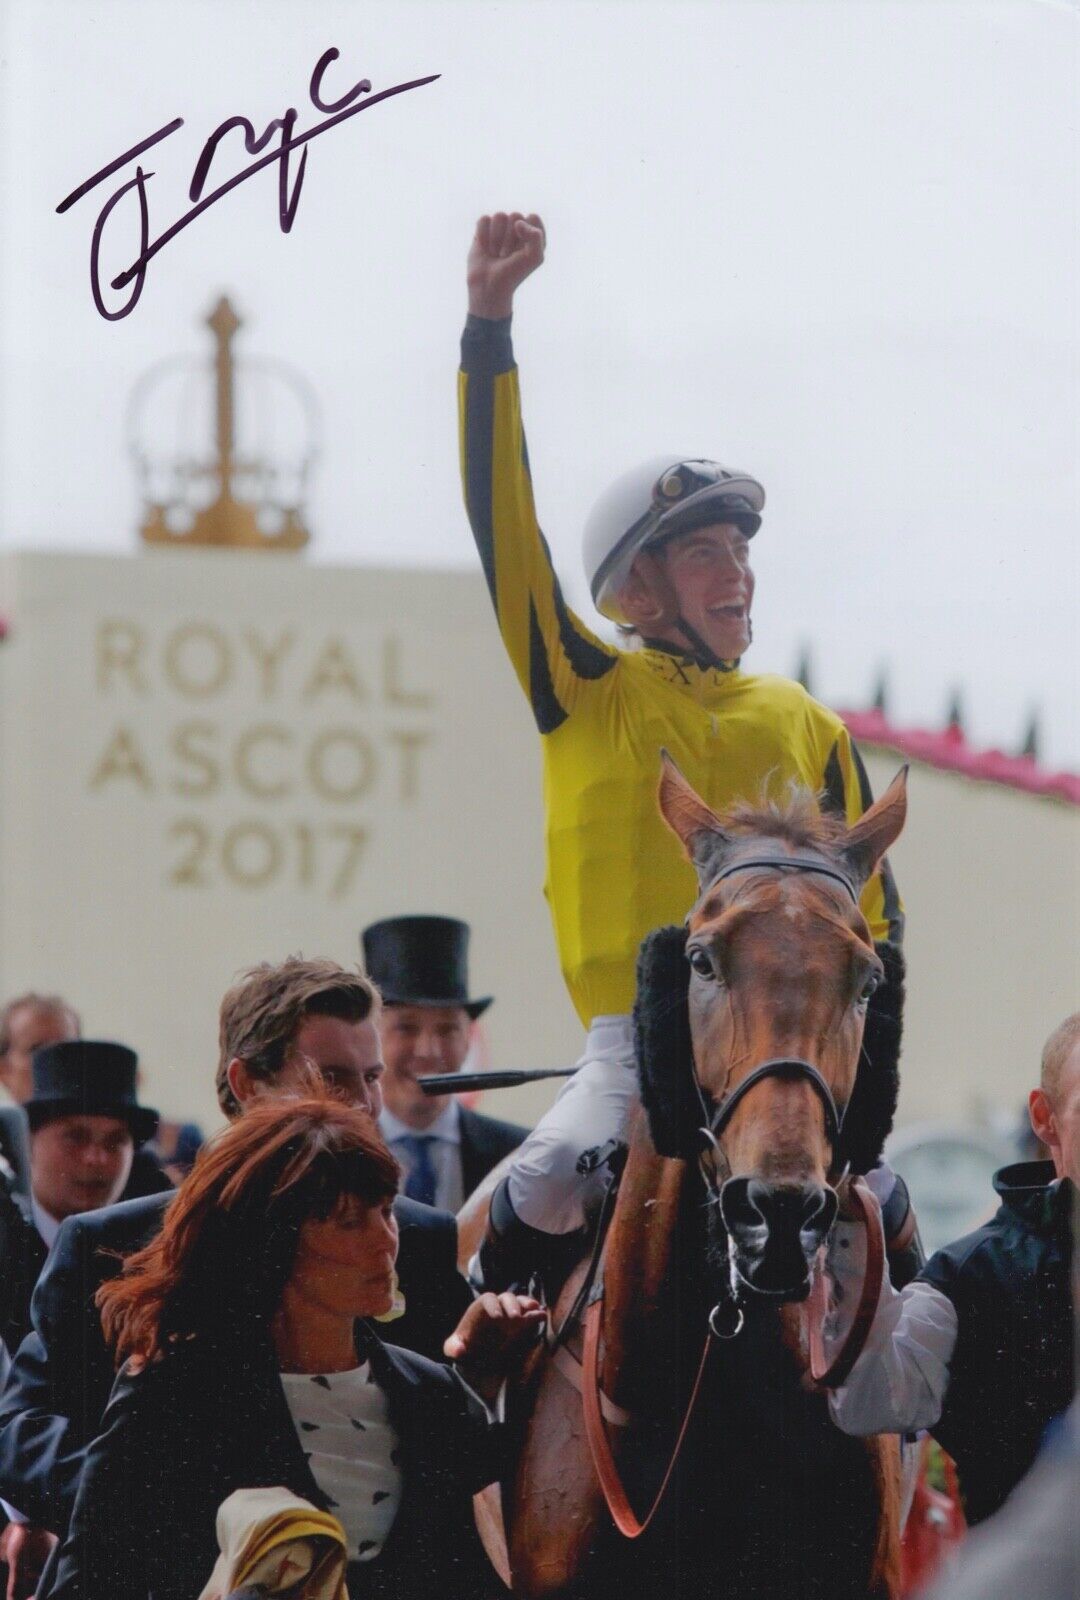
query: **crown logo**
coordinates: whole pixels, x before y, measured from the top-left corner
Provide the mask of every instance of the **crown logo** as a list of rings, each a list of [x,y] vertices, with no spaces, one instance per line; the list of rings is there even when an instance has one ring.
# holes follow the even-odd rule
[[[143,494],[142,538],[147,544],[295,550],[307,545],[310,535],[303,511],[311,469],[317,454],[317,405],[308,384],[295,372],[276,362],[251,358],[237,363],[232,344],[242,323],[228,298],[222,295],[205,322],[215,340],[212,361],[177,356],[156,364],[138,381],[129,406],[129,445]]]

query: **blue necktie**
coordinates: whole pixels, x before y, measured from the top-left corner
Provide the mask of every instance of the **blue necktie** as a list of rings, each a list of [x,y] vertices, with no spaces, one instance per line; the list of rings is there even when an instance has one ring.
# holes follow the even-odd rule
[[[436,1173],[432,1163],[430,1147],[437,1141],[434,1135],[407,1135],[398,1140],[407,1152],[410,1159],[410,1168],[403,1191],[407,1197],[427,1205],[434,1205],[436,1190]]]

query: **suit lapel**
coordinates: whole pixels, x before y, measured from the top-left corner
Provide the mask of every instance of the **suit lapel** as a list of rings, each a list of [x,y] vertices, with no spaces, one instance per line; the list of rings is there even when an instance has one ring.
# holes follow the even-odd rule
[[[467,1200],[482,1180],[488,1164],[485,1160],[486,1152],[483,1147],[483,1126],[466,1108],[461,1108],[459,1120],[460,1148],[464,1199]]]
[[[327,1509],[327,1499],[315,1481],[288,1405],[272,1346],[261,1342],[259,1350],[245,1349],[237,1363],[244,1377],[233,1388],[237,1408],[235,1442],[242,1455],[250,1461],[250,1441],[260,1438],[264,1482],[269,1485],[281,1483],[322,1509]]]

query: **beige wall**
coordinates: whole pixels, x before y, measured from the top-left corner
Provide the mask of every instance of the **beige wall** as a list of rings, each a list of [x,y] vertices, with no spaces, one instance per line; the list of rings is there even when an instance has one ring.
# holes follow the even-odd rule
[[[378,916],[419,909],[457,914],[473,923],[473,987],[498,996],[486,1022],[493,1064],[514,1067],[568,1065],[578,1054],[581,1033],[561,984],[544,900],[537,736],[501,649],[479,575],[312,567],[286,556],[201,552],[150,552],[130,558],[36,554],[0,555],[0,605],[13,629],[0,651],[0,995],[29,986],[60,989],[82,1010],[88,1031],[130,1041],[143,1055],[148,1102],[212,1123],[217,1001],[238,967],[298,950],[355,961],[359,926]],[[901,1119],[968,1118],[984,1103],[1011,1109],[1032,1082],[1042,1038],[1078,1000],[1078,820],[1076,810],[915,767],[908,827],[893,856],[908,910],[909,999]],[[486,1096],[489,1110],[531,1122],[555,1092],[548,1087]],[[879,793],[899,759],[871,752],[871,775]]]
[[[153,551],[132,558],[6,553],[0,560],[0,606],[12,625],[0,652],[0,994],[30,986],[59,989],[81,1009],[87,1031],[130,1041],[143,1057],[147,1101],[213,1122],[217,1004],[238,967],[297,951],[356,961],[358,928],[372,918],[411,910],[456,913],[472,923],[474,989],[498,996],[487,1023],[493,1063],[517,1067],[563,1065],[579,1053],[579,1028],[562,986],[543,897],[538,750],[529,713],[501,650],[484,586],[478,575],[326,568],[280,555]],[[489,1108],[511,1116],[523,1103],[506,1093],[488,1097]]]
[[[942,1118],[969,1121],[999,1110],[1018,1111],[1037,1078],[1041,1045],[1054,1026],[1080,1002],[1080,812],[1076,807],[915,765],[910,771],[908,822],[891,856],[907,911],[908,990],[899,1122]],[[903,760],[889,751],[863,751],[875,793],[880,793]]]

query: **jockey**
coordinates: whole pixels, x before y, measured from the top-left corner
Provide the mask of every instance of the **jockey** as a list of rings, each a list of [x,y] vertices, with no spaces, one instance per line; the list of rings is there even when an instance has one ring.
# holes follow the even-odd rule
[[[694,874],[660,816],[656,799],[662,746],[711,808],[781,797],[793,782],[807,787],[851,824],[870,804],[870,785],[843,723],[793,681],[744,674],[739,663],[751,640],[751,541],[759,528],[766,493],[754,477],[708,460],[664,455],[619,479],[600,500],[586,526],[583,549],[594,602],[632,648],[618,649],[596,637],[566,604],[536,517],[510,333],[513,293],[544,259],[545,233],[539,217],[512,213],[480,218],[468,263],[469,308],[459,382],[462,472],[466,505],[503,639],[543,740],[547,854],[546,889],[565,981],[588,1035],[578,1071],[521,1147],[491,1202],[488,1235],[478,1258],[485,1288],[561,1273],[581,1249],[580,1231],[603,1193],[605,1170],[581,1171],[582,1155],[622,1136],[637,1087],[631,1014],[638,947],[651,929],[681,921],[698,894]],[[861,903],[895,996],[893,1060],[883,1068],[886,1128],[895,1103],[895,1057],[902,974],[902,908],[887,863],[864,889]]]

